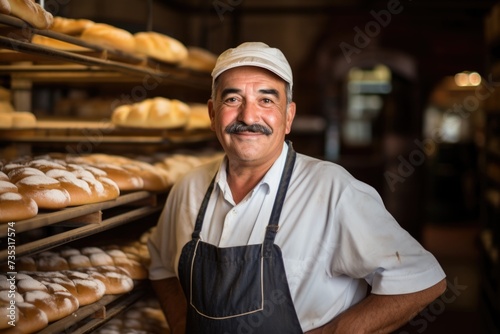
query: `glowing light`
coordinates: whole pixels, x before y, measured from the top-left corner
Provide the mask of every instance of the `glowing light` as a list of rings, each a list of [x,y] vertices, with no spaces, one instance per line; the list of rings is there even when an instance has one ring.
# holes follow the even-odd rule
[[[475,86],[481,85],[480,84],[482,79],[480,75],[476,72],[460,72],[462,73],[457,73],[454,77],[455,84],[460,87]]]

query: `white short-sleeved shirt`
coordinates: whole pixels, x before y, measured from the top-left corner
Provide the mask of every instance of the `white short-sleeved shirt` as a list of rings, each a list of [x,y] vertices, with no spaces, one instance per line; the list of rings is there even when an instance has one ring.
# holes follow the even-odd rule
[[[339,165],[298,154],[281,215],[275,243],[281,248],[291,294],[303,331],[307,331],[323,325],[345,310],[365,297],[368,282],[374,294],[401,294],[419,291],[434,285],[446,276],[434,257],[403,229],[398,224],[385,208],[379,195],[372,187],[357,180]],[[199,208],[210,182],[217,172],[216,183],[206,213],[201,233],[201,240],[222,247],[227,247],[262,243],[278,187],[288,148],[285,144],[282,154],[258,185],[236,206],[226,181],[226,160],[205,165],[191,172],[173,187],[158,223],[157,232],[152,235],[149,244],[151,256],[150,279],[155,280],[178,276],[177,266],[183,246],[190,241]]]

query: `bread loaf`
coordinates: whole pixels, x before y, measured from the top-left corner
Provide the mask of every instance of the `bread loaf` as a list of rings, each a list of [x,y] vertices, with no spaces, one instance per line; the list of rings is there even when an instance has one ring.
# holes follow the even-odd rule
[[[132,278],[130,278],[126,272],[119,268],[114,266],[102,266],[100,267],[91,267],[80,270],[83,272],[100,281],[105,285],[106,289],[106,294],[122,294],[130,291],[133,289],[134,285]]]
[[[36,125],[36,118],[34,114],[30,112],[25,112],[15,111],[13,112],[0,112],[0,128],[5,129],[19,129],[34,128]]]
[[[18,192],[18,190],[16,186],[12,183],[8,181],[0,180],[0,194],[2,194],[8,192]]]
[[[16,184],[20,194],[33,199],[38,204],[38,208],[49,209],[59,209],[67,207],[70,203],[70,195],[61,185],[59,181],[44,175],[32,175],[21,179]]]
[[[50,30],[60,33],[76,36],[81,35],[84,30],[94,24],[94,22],[90,20],[86,19],[77,19],[67,18],[59,16],[55,16],[53,20],[53,24],[50,28]]]
[[[155,32],[141,32],[134,34],[136,51],[158,60],[170,63],[179,63],[187,57],[188,53],[187,48],[179,41],[169,36]]]
[[[120,166],[106,163],[98,163],[94,166],[106,172],[106,176],[117,184],[120,190],[126,191],[143,189],[144,183],[143,179],[139,176],[135,175],[121,167]]]
[[[31,218],[37,215],[38,211],[38,206],[36,202],[32,199],[25,195],[20,194],[16,192],[7,192],[0,194],[0,223],[14,222],[26,219]]]
[[[190,112],[188,121],[186,127],[187,130],[206,129],[210,129],[211,125],[211,120],[209,115],[208,108],[206,104],[190,104]]]
[[[116,248],[105,249],[98,247],[85,247],[79,250],[72,248],[66,248],[57,252],[43,252],[31,257],[20,257],[16,268],[20,271],[28,271],[32,272],[39,271],[45,272],[75,270],[81,271],[93,267],[115,267],[122,271],[132,279],[139,280],[147,278],[147,270],[142,261],[134,255]]]
[[[30,112],[25,112],[18,111],[11,113],[12,117],[12,128],[16,129],[27,128],[34,128],[36,125],[36,118],[34,114]]]
[[[96,23],[89,26],[84,29],[81,35],[81,39],[89,43],[95,44],[107,48],[119,50],[132,53],[135,51],[135,40],[133,35],[127,31],[107,24],[100,23]]]
[[[138,161],[132,161],[129,163],[122,165],[122,169],[123,168],[131,173],[140,177],[143,181],[143,189],[150,191],[163,191],[167,189],[171,186],[171,182],[169,177],[167,173],[163,170],[149,164]]]
[[[16,311],[17,319],[15,328],[9,325],[9,328],[2,330],[1,334],[25,334],[34,333],[39,331],[48,326],[48,319],[46,313],[36,306],[30,303],[24,302],[16,303]]]
[[[92,203],[100,201],[99,200],[98,196],[94,195],[90,187],[89,183],[84,180],[78,178],[72,173],[70,171],[58,169],[53,169],[46,172],[46,175],[55,179],[60,182],[61,186],[69,193],[70,197],[70,201],[68,205],[73,206],[87,204]]]
[[[155,128],[166,129],[179,128],[185,126],[188,120],[190,109],[188,105],[178,100],[171,100],[161,97],[157,97],[153,99],[149,99],[130,105],[123,105],[113,110],[112,121],[115,125],[128,127],[143,128]]]
[[[188,49],[188,55],[180,64],[180,66],[191,69],[204,72],[211,72],[215,66],[216,60],[217,60],[217,56],[209,51],[202,48],[189,46]]]
[[[26,302],[32,304],[44,312],[47,316],[48,322],[55,321],[69,315],[79,308],[78,300],[65,289],[62,286],[53,284],[45,285],[27,274],[19,274],[16,276],[17,284],[16,282],[17,290],[23,297]]]
[[[52,272],[39,272],[29,273],[30,276],[48,287],[52,284],[56,284],[59,285],[65,289],[77,299],[79,306],[87,305],[95,302],[101,299],[105,293],[105,287],[102,282],[93,278],[86,274],[75,271],[67,270],[68,271]]]
[[[30,24],[36,28],[41,29],[47,29],[51,26],[53,22],[53,18],[52,14],[45,10],[38,4],[33,0],[0,0],[0,12],[17,17],[21,19]]]

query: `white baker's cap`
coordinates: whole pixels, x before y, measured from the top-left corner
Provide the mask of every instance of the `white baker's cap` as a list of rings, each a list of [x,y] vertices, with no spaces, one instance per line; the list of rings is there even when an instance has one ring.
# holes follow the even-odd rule
[[[287,60],[284,55],[279,49],[270,47],[266,44],[261,42],[246,42],[235,48],[232,48],[225,51],[218,57],[216,64],[212,72],[212,78],[213,82],[221,74],[227,70],[237,67],[246,66],[254,66],[266,69],[274,73],[290,84],[291,89],[293,85],[293,77],[291,68]]]

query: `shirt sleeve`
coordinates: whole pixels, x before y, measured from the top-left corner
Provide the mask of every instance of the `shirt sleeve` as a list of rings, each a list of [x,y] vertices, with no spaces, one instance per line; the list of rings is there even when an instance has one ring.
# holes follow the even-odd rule
[[[167,216],[169,211],[165,205],[154,232],[152,232],[148,241],[148,245],[151,261],[149,268],[149,278],[152,280],[158,280],[173,277],[176,275],[173,269],[173,264],[171,260],[173,257],[168,255],[168,244],[170,244],[168,229],[166,222]]]
[[[365,279],[372,288],[372,293],[386,295],[410,293],[420,291],[434,285],[445,277],[445,273],[433,255],[422,247],[412,236],[397,223],[384,206],[382,200],[376,191],[368,185],[358,181],[353,181],[345,188],[337,205],[335,222],[339,251],[336,257],[332,259],[332,272],[344,274],[352,277]]]

